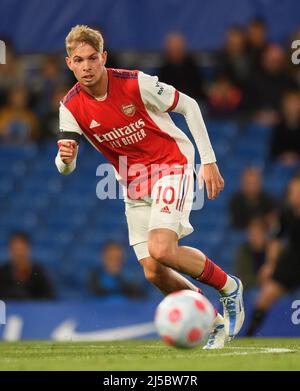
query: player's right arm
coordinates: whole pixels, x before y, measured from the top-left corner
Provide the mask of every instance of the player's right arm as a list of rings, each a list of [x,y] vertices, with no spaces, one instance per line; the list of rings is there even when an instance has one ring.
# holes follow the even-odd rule
[[[60,107],[59,116],[59,125],[58,146],[59,150],[55,159],[55,163],[59,172],[64,175],[67,175],[74,171],[76,167],[76,164],[79,142],[82,131],[76,120],[70,111],[61,103]]]

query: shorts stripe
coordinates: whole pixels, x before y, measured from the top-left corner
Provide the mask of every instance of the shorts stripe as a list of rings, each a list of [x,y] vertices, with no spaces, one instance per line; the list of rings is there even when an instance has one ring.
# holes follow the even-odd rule
[[[180,209],[181,212],[183,209],[187,194],[188,194],[189,187],[190,181],[190,176],[188,176],[187,183],[186,191],[184,197],[181,208]]]
[[[183,182],[182,190],[181,192],[180,201],[178,209],[179,211],[181,208],[181,206],[184,198],[185,190],[186,179],[186,175],[184,175]]]
[[[178,197],[176,205],[176,209],[178,209],[179,203],[181,199],[180,194],[181,194],[181,190],[182,182],[184,174],[182,173],[179,184],[178,193]]]

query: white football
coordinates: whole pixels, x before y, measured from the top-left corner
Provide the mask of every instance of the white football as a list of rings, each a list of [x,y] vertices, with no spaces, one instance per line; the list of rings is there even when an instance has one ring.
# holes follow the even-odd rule
[[[165,297],[157,307],[154,320],[156,329],[163,341],[168,344],[179,347],[190,348],[204,344],[207,340],[208,336],[212,329],[215,316],[215,312],[213,306],[208,299],[201,294],[190,290],[181,290]]]

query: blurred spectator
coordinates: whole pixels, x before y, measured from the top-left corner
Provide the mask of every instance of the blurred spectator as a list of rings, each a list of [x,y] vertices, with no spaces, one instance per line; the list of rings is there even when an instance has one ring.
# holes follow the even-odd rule
[[[242,173],[241,177],[240,190],[231,197],[230,204],[231,224],[236,228],[242,229],[246,228],[252,218],[259,217],[263,218],[268,224],[272,219],[273,213],[276,207],[276,203],[273,197],[262,189],[262,180],[260,171],[255,168],[246,168]]]
[[[287,71],[287,63],[285,53],[282,47],[278,45],[272,44],[265,49],[262,55],[262,69],[253,78],[251,84],[251,104],[254,111],[256,120],[265,125],[273,125],[278,119],[278,112],[281,100],[285,92],[291,89],[296,88],[296,84]]]
[[[265,261],[267,241],[268,237],[267,235],[268,231],[265,222],[261,219],[252,219],[247,227],[247,241],[240,246],[237,251],[235,258],[235,273],[243,282],[244,287],[248,289],[256,287],[258,283],[257,278],[257,274],[259,270]]]
[[[248,336],[253,335],[260,326],[267,312],[276,301],[286,293],[294,290],[300,287],[300,175],[296,175],[290,182],[288,186],[287,199],[287,204],[283,207],[281,215],[274,227],[273,232],[273,237],[268,247],[266,261],[259,272],[259,276],[262,286],[258,296],[247,333]]]
[[[300,91],[290,91],[284,95],[281,107],[281,116],[280,121],[273,129],[271,141],[271,154],[272,158],[280,160],[283,164],[294,164],[299,162],[300,156]]]
[[[42,116],[41,123],[41,130],[42,128],[41,137],[42,140],[50,138],[56,138],[59,130],[59,117],[58,115],[60,103],[67,92],[67,87],[61,86],[55,90],[53,95],[51,104],[48,109],[46,113]]]
[[[255,18],[251,20],[247,27],[247,50],[249,57],[251,69],[253,73],[258,72],[261,68],[261,61],[262,55],[264,51],[267,46],[267,29],[266,24],[264,20],[260,18]]]
[[[145,292],[142,286],[137,283],[134,279],[134,276],[130,276],[129,268],[124,269],[125,256],[123,246],[118,242],[109,242],[104,246],[100,260],[100,266],[95,270],[91,272],[90,279],[90,289],[92,293],[100,296],[117,295],[123,295],[132,298],[136,298],[145,296]]]
[[[196,99],[201,99],[204,95],[202,88],[202,80],[196,63],[191,55],[187,51],[185,38],[180,33],[171,33],[166,37],[165,46],[165,57],[159,73],[159,77],[160,81],[170,84],[176,87],[176,89],[189,95]]]
[[[239,88],[233,85],[229,78],[225,76],[219,76],[211,86],[208,92],[208,102],[209,112],[210,116],[215,117],[227,118],[232,116],[237,113],[241,103],[242,94]]]
[[[63,67],[59,60],[59,56],[46,56],[43,61],[42,66],[40,72],[36,73],[35,74],[31,81],[30,89],[33,94],[34,98],[34,106],[35,110],[39,116],[45,115],[49,109],[52,103],[54,95],[56,90],[62,86],[69,85],[70,80],[68,75],[64,72]]]
[[[221,51],[218,62],[221,74],[225,74],[229,78],[233,84],[237,86],[242,90],[247,86],[250,75],[250,70],[251,72],[249,57],[246,46],[245,34],[242,28],[234,26],[229,29],[227,33],[227,37],[224,49]]]
[[[13,46],[9,39],[5,37],[1,37],[0,39],[5,42],[6,48],[6,64],[2,64],[0,67],[0,109],[7,101],[7,97],[8,93],[14,86],[22,84],[24,81],[24,74],[23,74],[20,62],[20,58],[15,55]]]
[[[0,110],[0,138],[2,142],[16,144],[36,140],[39,135],[39,124],[36,116],[28,107],[28,93],[24,87],[16,87],[9,92],[7,105]]]
[[[26,299],[30,300],[35,299],[50,299],[54,298],[54,291],[51,283],[46,273],[42,267],[32,261],[30,241],[27,235],[21,232],[17,232],[12,234],[9,241],[9,252],[10,258],[8,262],[0,267],[0,298],[5,299],[22,300]]]
[[[107,61],[105,66],[108,68],[120,68],[119,60],[117,55],[118,54],[113,52],[108,48],[104,49],[109,53],[107,57]]]
[[[287,53],[289,60],[288,62],[289,66],[289,72],[293,77],[299,88],[300,86],[300,68],[299,63],[294,63],[295,61],[298,62],[300,58],[299,56],[300,36],[300,27],[299,25],[296,31],[292,36],[288,44]],[[296,47],[291,45],[294,41],[298,41]],[[296,52],[297,49],[297,54]]]

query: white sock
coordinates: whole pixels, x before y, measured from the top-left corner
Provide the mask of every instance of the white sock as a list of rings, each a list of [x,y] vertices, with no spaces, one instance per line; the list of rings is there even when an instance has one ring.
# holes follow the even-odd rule
[[[216,316],[215,320],[214,321],[214,326],[216,326],[224,323],[224,318],[218,313]]]
[[[225,293],[228,294],[229,294],[235,291],[237,288],[238,287],[236,282],[233,278],[228,275],[227,274],[227,279],[225,285],[223,287],[220,291]]]

